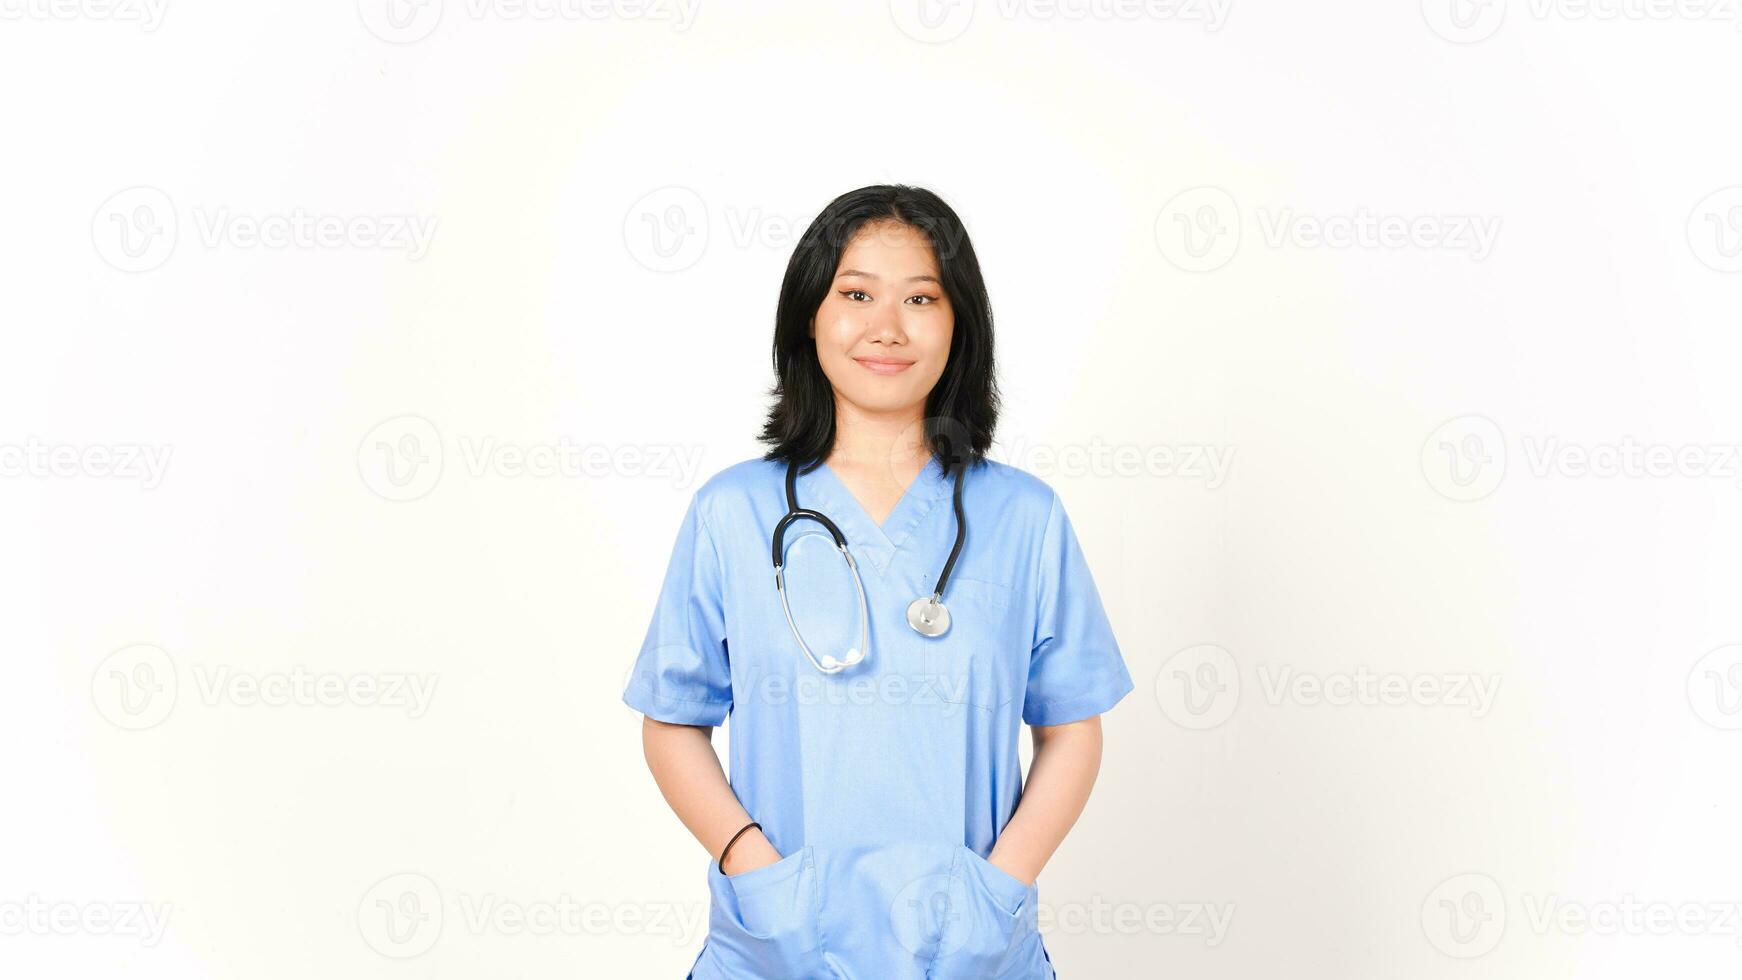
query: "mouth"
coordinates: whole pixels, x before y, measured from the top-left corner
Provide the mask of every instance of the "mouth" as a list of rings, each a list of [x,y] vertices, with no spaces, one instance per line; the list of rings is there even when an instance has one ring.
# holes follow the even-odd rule
[[[891,358],[869,357],[859,357],[853,359],[859,364],[874,373],[889,375],[897,374],[912,366],[916,362]]]

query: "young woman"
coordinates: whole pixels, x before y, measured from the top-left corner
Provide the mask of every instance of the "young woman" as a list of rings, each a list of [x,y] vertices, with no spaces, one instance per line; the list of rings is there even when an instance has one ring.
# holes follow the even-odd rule
[[[671,808],[709,852],[710,930],[690,977],[763,979],[1054,978],[1036,923],[1036,877],[1082,811],[1099,768],[1102,714],[1133,688],[1067,514],[1053,490],[1034,476],[986,458],[998,412],[991,309],[975,255],[959,217],[932,192],[900,185],[864,187],[834,200],[809,228],[788,263],[776,314],[774,404],[761,438],[773,448],[716,474],[693,495],[624,701],[643,714],[646,761]],[[730,716],[730,782],[723,773],[710,734]],[[1034,756],[1025,786],[1019,762],[1021,724],[1031,727]]]

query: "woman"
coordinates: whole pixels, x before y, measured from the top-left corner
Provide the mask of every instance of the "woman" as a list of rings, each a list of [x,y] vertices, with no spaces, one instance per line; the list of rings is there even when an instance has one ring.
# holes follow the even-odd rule
[[[975,255],[958,216],[932,192],[905,186],[871,186],[838,197],[808,228],[785,271],[775,329],[776,400],[761,437],[772,449],[715,475],[692,498],[624,701],[643,713],[646,760],[669,805],[711,855],[709,934],[690,976],[704,978],[1047,978],[1055,976],[1036,927],[1037,875],[1084,808],[1102,753],[1099,716],[1133,688],[1071,525],[1055,493],[1036,477],[986,458],[997,414],[991,309]],[[729,783],[711,746],[711,732],[731,715]],[[1034,749],[1026,787],[1017,752],[1020,725],[1031,725]],[[817,512],[783,522],[793,509]]]

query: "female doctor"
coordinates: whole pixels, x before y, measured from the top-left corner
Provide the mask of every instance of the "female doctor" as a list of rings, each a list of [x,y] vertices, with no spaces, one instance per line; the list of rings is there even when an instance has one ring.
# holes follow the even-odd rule
[[[774,338],[775,400],[761,437],[770,451],[717,473],[692,495],[624,701],[643,714],[645,758],[668,804],[709,853],[709,931],[690,978],[875,980],[1056,977],[1037,929],[1037,876],[1084,808],[1100,765],[1100,716],[1133,688],[1072,526],[1054,490],[1033,475],[986,458],[998,412],[990,303],[973,248],[956,213],[931,191],[898,185],[865,187],[836,198],[809,227],[791,257],[779,296]],[[712,747],[711,732],[731,717],[729,782]],[[1022,724],[1032,729],[1032,765],[1024,784],[1017,744]]]

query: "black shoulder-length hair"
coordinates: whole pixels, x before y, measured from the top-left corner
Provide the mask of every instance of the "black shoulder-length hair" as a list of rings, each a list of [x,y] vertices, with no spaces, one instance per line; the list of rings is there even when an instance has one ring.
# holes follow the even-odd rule
[[[992,311],[976,255],[960,218],[937,194],[923,188],[904,185],[873,185],[851,191],[834,199],[805,230],[789,261],[780,290],[773,341],[773,359],[777,380],[769,393],[775,398],[759,440],[772,446],[763,459],[797,462],[803,471],[823,462],[832,449],[836,431],[834,391],[819,362],[809,326],[834,280],[844,248],[865,223],[893,219],[928,236],[954,316],[953,335],[945,369],[926,399],[924,426],[928,448],[945,467],[983,459],[991,444],[1000,404],[995,376]]]

